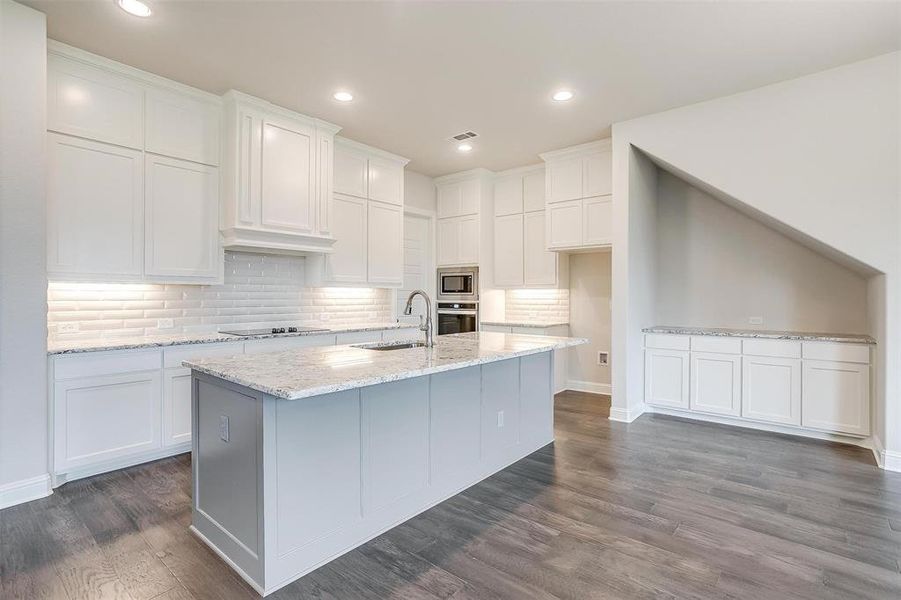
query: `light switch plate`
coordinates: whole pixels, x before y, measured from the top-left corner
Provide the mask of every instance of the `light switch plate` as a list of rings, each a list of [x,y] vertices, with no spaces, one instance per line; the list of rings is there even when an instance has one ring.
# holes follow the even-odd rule
[[[749,324],[754,325],[763,325],[764,321],[763,317],[757,316],[751,316],[753,317],[749,317]]]
[[[224,415],[220,415],[219,430],[220,439],[224,442],[229,442],[229,417]]]
[[[497,416],[497,427],[499,428],[503,428],[504,426],[504,411],[498,411]]]
[[[174,323],[173,319],[169,318],[162,318],[157,320],[157,329],[169,329],[174,328]]]

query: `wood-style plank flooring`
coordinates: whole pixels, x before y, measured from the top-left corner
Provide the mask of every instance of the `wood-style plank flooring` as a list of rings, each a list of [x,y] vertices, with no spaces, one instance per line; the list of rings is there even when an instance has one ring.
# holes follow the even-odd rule
[[[396,599],[730,598],[767,599],[901,598],[901,475],[878,471],[869,452],[860,448],[646,414],[630,425],[608,421],[609,398],[568,391],[556,397],[556,442],[270,596],[279,599]],[[190,520],[190,457],[185,455],[67,484],[49,498],[0,511],[0,594],[1,598],[222,600],[257,597],[255,593],[187,530]]]

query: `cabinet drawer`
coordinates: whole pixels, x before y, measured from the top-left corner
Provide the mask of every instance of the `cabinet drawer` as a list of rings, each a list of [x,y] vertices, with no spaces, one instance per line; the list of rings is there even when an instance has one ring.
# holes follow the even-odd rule
[[[691,336],[691,350],[694,352],[704,352],[728,354],[741,354],[742,348],[742,340],[737,338],[723,337],[699,336]]]
[[[801,358],[801,345],[800,341],[794,340],[751,339],[746,339],[742,341],[742,350],[744,354],[749,355],[790,358]]]
[[[220,344],[196,344],[163,349],[163,366],[166,368],[181,367],[183,361],[188,359],[207,358],[221,356],[231,356],[243,354],[243,344],[237,341]]]
[[[646,334],[645,339],[645,348],[652,348],[674,350],[689,350],[690,346],[690,336],[685,335],[665,334]]]
[[[806,341],[802,343],[803,358],[808,359],[869,364],[870,360],[870,350],[869,345],[828,342]]]
[[[139,351],[124,350],[100,353],[93,353],[81,356],[57,357],[54,364],[54,379],[58,381],[67,379],[152,370],[159,370],[161,366],[161,353],[159,349]]]

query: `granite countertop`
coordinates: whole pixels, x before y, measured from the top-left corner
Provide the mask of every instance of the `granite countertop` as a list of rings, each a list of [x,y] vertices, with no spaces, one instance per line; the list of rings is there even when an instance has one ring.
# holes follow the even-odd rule
[[[130,336],[48,341],[48,355],[69,354],[91,352],[187,345],[274,338],[279,338],[383,330],[412,328],[419,327],[415,323],[370,323],[355,325],[330,327],[325,326],[322,330],[316,331],[276,334],[269,333],[251,336],[238,336],[215,332],[190,334],[180,333],[139,336]]]
[[[491,332],[475,332],[436,336],[434,348],[420,347],[386,351],[379,351],[357,347],[353,345],[300,348],[281,352],[190,360],[184,361],[184,366],[282,399],[297,399],[448,371],[587,343],[588,339],[548,336],[537,336]]]
[[[537,328],[547,328],[551,327],[569,325],[569,322],[549,322],[545,323],[541,322],[525,322],[503,321],[481,321],[480,325],[497,326],[522,327]]]
[[[646,333],[694,335],[771,339],[800,340],[807,341],[824,341],[869,344],[876,344],[875,340],[870,336],[862,334],[848,334],[786,331],[772,330],[752,330],[721,328],[686,327],[668,326],[656,326],[642,329]]]

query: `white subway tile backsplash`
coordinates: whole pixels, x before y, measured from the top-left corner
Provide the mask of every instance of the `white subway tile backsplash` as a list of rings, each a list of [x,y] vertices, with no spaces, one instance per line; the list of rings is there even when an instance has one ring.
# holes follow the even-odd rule
[[[505,294],[505,320],[512,322],[534,322],[553,323],[569,321],[569,289],[517,289],[515,290],[507,290]]]
[[[335,326],[365,322],[389,322],[394,320],[391,290],[368,288],[305,288],[305,260],[300,257],[225,252],[225,279],[222,285],[202,286],[166,284],[122,284],[51,282],[48,289],[48,329],[52,339],[64,339],[180,332],[197,333],[215,330],[223,326],[265,326],[281,322],[311,324],[326,321]],[[78,323],[78,333],[58,333],[57,323]],[[173,319],[174,328],[157,329],[157,319]]]

